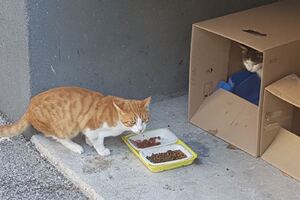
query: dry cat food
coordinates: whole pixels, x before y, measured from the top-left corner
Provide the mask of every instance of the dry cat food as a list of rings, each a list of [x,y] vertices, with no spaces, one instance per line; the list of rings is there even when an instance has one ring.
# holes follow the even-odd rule
[[[162,144],[158,141],[156,141],[162,139],[158,136],[159,137],[152,137],[148,139],[140,140],[130,140],[132,144],[134,144],[136,147],[141,148],[145,148],[154,146]]]
[[[180,150],[169,150],[166,152],[162,153],[158,153],[154,154],[154,153],[150,156],[145,157],[153,163],[158,163],[177,160],[188,157]]]

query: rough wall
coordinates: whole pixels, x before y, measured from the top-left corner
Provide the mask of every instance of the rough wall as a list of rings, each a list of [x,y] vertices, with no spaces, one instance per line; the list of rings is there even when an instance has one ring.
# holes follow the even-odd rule
[[[28,0],[29,25],[30,35],[29,39],[31,75],[31,87],[33,95],[50,87],[66,85],[76,85],[100,91],[105,93],[127,97],[135,97],[140,98],[152,95],[157,98],[163,96],[173,94],[179,94],[187,91],[188,83],[188,70],[191,24],[198,21],[271,2],[271,0],[228,0],[224,1],[216,0],[207,1],[200,0],[83,0]]]
[[[0,3],[0,110],[8,114],[14,120],[20,117],[26,109],[30,96],[29,75],[28,42],[28,30],[26,4],[26,0],[1,0]]]

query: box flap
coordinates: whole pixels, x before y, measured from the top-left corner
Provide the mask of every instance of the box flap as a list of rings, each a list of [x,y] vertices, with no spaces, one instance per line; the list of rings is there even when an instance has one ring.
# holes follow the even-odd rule
[[[189,120],[193,116],[206,96],[210,95],[214,90],[220,80],[226,80],[228,73],[228,68],[223,66],[227,66],[230,52],[231,42],[227,39],[204,30],[193,27],[192,34],[192,38],[190,55],[191,57],[190,61],[189,80],[189,103],[188,114]]]
[[[198,27],[246,45],[261,51],[285,44],[300,39],[300,25],[299,21],[300,15],[300,1],[294,0],[282,1],[275,3],[255,8],[240,12],[209,20],[194,24],[194,26]]]
[[[300,161],[299,157],[300,153],[300,137],[282,128],[281,128],[277,136],[269,147],[262,156],[263,159],[279,169],[300,181]]]
[[[297,75],[293,74],[291,74],[268,86],[266,89],[268,91],[279,98],[299,108],[300,108],[300,79]]]
[[[233,94],[222,89],[219,89],[210,96],[206,98],[200,106],[196,113],[192,117],[191,122],[214,135],[215,135],[249,153],[252,155],[257,156],[258,130],[257,126],[258,120],[258,107],[239,97]]]

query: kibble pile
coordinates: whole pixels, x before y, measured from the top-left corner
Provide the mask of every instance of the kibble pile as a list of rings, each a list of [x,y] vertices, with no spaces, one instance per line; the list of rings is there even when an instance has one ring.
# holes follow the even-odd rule
[[[187,157],[182,151],[178,150],[169,150],[166,152],[162,153],[158,153],[154,154],[154,152],[151,156],[147,156],[146,158],[153,163],[158,163],[170,161],[182,159]]]
[[[136,147],[141,148],[145,148],[159,145],[162,144],[158,141],[161,139],[158,135],[158,137],[152,137],[148,139],[140,140],[130,140],[132,144],[134,144]]]

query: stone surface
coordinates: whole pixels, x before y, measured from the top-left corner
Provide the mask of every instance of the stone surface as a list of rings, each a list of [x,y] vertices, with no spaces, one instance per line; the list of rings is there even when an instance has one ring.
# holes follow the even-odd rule
[[[200,159],[196,161],[193,165],[159,173],[152,173],[133,155],[119,137],[115,138],[110,138],[105,141],[107,147],[112,150],[111,156],[105,158],[98,156],[94,150],[86,145],[84,145],[85,153],[81,155],[75,154],[66,149],[61,145],[51,140],[39,135],[34,136],[32,140],[40,151],[44,155],[68,177],[87,194],[95,199],[107,199],[116,200],[120,199],[125,200],[137,200],[141,199],[146,200],[160,199],[181,200],[192,200],[196,199],[207,200],[241,200],[253,200],[257,199],[264,200],[278,200],[291,199],[295,200],[300,199],[300,183],[284,174],[260,159],[255,158],[245,153],[230,146],[221,140],[208,134],[187,122],[187,97],[183,96],[153,104],[151,108],[152,117],[152,121],[149,129],[154,128],[168,127],[173,131],[195,151],[200,155]],[[78,143],[83,143],[80,137]]]

